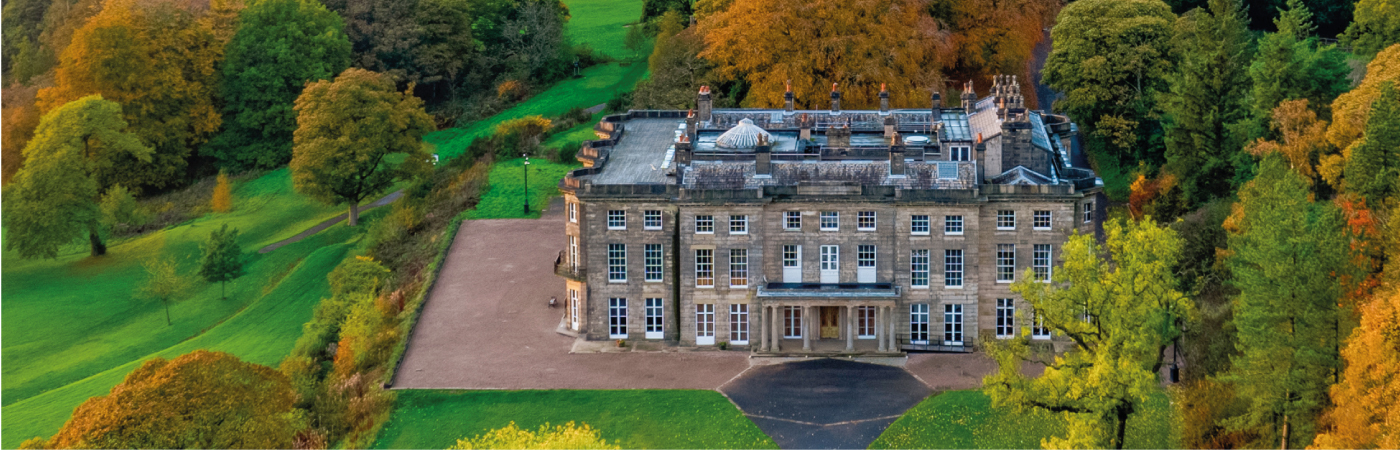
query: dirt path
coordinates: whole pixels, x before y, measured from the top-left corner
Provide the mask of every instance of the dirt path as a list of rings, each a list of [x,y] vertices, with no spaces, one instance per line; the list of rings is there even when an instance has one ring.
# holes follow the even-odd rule
[[[346,220],[348,216],[348,212],[322,222],[294,236],[259,249],[257,253],[264,254],[269,253],[283,246],[296,242],[320,232],[341,221]],[[369,204],[361,206],[359,210],[361,214],[371,209],[388,204],[400,198],[403,194],[403,190],[398,190],[387,195]]]

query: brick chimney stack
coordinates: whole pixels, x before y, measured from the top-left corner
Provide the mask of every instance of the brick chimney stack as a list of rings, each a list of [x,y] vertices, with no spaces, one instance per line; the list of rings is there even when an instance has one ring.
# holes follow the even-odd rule
[[[889,94],[886,87],[886,83],[882,83],[881,90],[879,94],[880,108],[880,114],[889,114],[890,109],[889,104]]]
[[[694,109],[688,111],[685,123],[686,123],[686,128],[685,135],[693,139],[697,134],[697,119]]]
[[[960,99],[963,107],[967,114],[971,115],[976,109],[976,96],[974,82],[970,80],[964,84],[964,88]]]
[[[771,176],[772,172],[771,153],[771,146],[766,136],[760,135],[755,151],[756,160],[755,169],[756,176]]]
[[[906,175],[905,152],[903,137],[896,132],[891,136],[891,144],[889,150],[889,175],[892,177],[901,178]]]
[[[675,144],[675,160],[677,165],[690,165],[692,158],[692,151],[693,145],[688,135],[682,135]]]
[[[786,80],[785,85],[784,103],[785,105],[785,115],[790,115],[794,114],[794,95],[791,88],[790,80]]]
[[[807,140],[811,138],[812,125],[812,121],[806,113],[805,113],[800,116],[798,121],[800,130],[799,135],[799,140]]]
[[[831,115],[838,115],[840,112],[840,100],[841,96],[836,83],[833,83],[832,87],[831,98]]]
[[[938,114],[942,107],[941,93],[936,91],[931,94],[931,109],[934,114]]]
[[[712,103],[711,89],[707,86],[701,86],[697,98],[698,117],[697,120],[701,122],[707,122],[711,121]]]

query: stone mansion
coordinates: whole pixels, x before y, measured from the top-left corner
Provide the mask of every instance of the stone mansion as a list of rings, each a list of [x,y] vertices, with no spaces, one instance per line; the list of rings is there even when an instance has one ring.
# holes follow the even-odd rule
[[[565,196],[565,246],[555,264],[555,272],[566,279],[565,327],[590,340],[657,340],[669,345],[738,347],[762,354],[897,354],[909,351],[972,351],[979,341],[1028,333],[1035,339],[1054,339],[1009,285],[1025,275],[1047,280],[1059,260],[1061,247],[1072,233],[1100,233],[1104,212],[1102,182],[1078,160],[1077,127],[1065,116],[1027,110],[1015,77],[998,76],[989,96],[978,100],[968,84],[957,108],[944,108],[937,92],[923,109],[890,109],[888,92],[880,92],[880,110],[842,110],[838,88],[833,85],[830,110],[795,110],[790,90],[783,109],[714,109],[708,87],[701,87],[694,111],[635,111],[606,117],[596,128],[601,140],[586,143],[577,157],[586,167],[572,172],[559,184]]]

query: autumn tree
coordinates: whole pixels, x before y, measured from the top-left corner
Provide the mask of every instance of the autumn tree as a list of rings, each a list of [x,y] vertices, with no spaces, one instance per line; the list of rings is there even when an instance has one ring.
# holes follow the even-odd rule
[[[39,110],[35,104],[35,95],[38,89],[21,86],[12,86],[3,89],[3,109],[0,113],[0,126],[3,130],[0,134],[4,136],[0,144],[0,185],[8,184],[24,162],[23,150],[33,136],[40,120]]]
[[[1042,72],[1044,83],[1065,95],[1054,107],[1068,114],[1084,127],[1088,137],[1100,143],[1086,143],[1107,149],[1122,162],[1160,159],[1156,145],[1150,142],[1147,130],[1154,126],[1152,116],[1157,95],[1168,90],[1168,76],[1176,65],[1172,51],[1173,27],[1176,17],[1166,5],[1157,0],[1081,0],[1069,4],[1062,10],[1052,31],[1054,48],[1047,58]]]
[[[1306,180],[1288,167],[1282,154],[1267,154],[1261,161],[1257,177],[1239,191],[1239,207],[1230,219],[1229,256],[1226,261],[1240,294],[1234,303],[1234,323],[1237,329],[1237,352],[1226,380],[1235,384],[1237,394],[1249,404],[1247,414],[1227,420],[1230,429],[1251,431],[1263,441],[1255,445],[1273,443],[1283,448],[1310,441],[1316,419],[1326,404],[1326,391],[1337,370],[1338,300],[1343,289],[1338,280],[1349,273],[1342,216],[1331,204],[1311,202]]]
[[[116,182],[134,189],[165,187],[183,182],[191,149],[203,143],[221,124],[217,103],[218,80],[216,66],[223,56],[223,47],[210,24],[201,22],[193,5],[172,0],[141,1],[135,0],[106,0],[100,13],[90,19],[73,34],[72,42],[60,57],[55,86],[39,92],[41,110],[47,111],[86,95],[97,94],[123,105],[124,116],[132,131],[155,150],[149,162],[124,157],[114,161]]]
[[[299,425],[293,410],[295,396],[285,376],[271,368],[241,361],[228,353],[198,350],[171,360],[158,357],[147,361],[131,373],[107,395],[90,398],[75,410],[72,417],[45,445],[49,448],[291,448]]]
[[[6,248],[17,251],[22,258],[56,258],[61,247],[87,237],[94,257],[105,254],[98,205],[99,196],[109,185],[102,181],[117,178],[108,173],[115,168],[114,161],[126,159],[149,160],[152,150],[142,144],[136,136],[126,131],[128,125],[122,118],[120,105],[95,95],[82,98],[51,111],[41,119],[33,138],[24,149],[25,165],[19,169],[12,182],[3,189],[8,202],[2,210],[7,233]]]
[[[222,171],[216,176],[216,183],[211,196],[211,209],[216,212],[224,213],[230,211],[232,207],[232,187],[228,175]]]
[[[1327,121],[1319,119],[1310,107],[1307,99],[1285,100],[1270,112],[1270,126],[1276,135],[1280,136],[1280,140],[1267,140],[1260,138],[1244,149],[1258,158],[1271,153],[1279,153],[1286,159],[1289,168],[1301,176],[1310,185],[1315,185],[1320,178],[1329,178],[1319,163],[1331,153],[1332,147],[1326,139]]]
[[[1396,193],[1400,177],[1400,91],[1393,82],[1382,84],[1380,96],[1372,105],[1364,135],[1352,148],[1344,169],[1344,185],[1348,191],[1363,196],[1370,205],[1381,205],[1385,199]]]
[[[1058,0],[935,0],[928,3],[927,9],[932,16],[948,29],[947,38],[951,46],[945,72],[950,78],[961,79],[990,80],[991,76],[999,74],[1026,74],[1029,80],[1028,62],[1032,60],[1034,48],[1045,36],[1044,29],[1052,25],[1062,5]],[[1035,99],[1032,83],[1024,83],[1028,104]]]
[[[164,308],[168,326],[172,324],[169,308],[170,303],[181,300],[188,291],[192,285],[187,277],[179,271],[178,264],[169,257],[148,260],[143,266],[146,273],[146,280],[138,286],[134,293],[136,297],[160,302]]]
[[[1236,166],[1245,164],[1238,155],[1244,139],[1230,128],[1247,117],[1246,98],[1250,82],[1246,70],[1248,58],[1247,50],[1249,39],[1245,15],[1239,0],[1209,0],[1210,10],[1196,9],[1179,18],[1177,26],[1177,50],[1180,61],[1177,72],[1169,76],[1170,90],[1163,100],[1167,171],[1178,176],[1189,204],[1198,205],[1214,197],[1229,195],[1232,182],[1236,182]]]
[[[522,153],[532,154],[537,150],[544,133],[550,129],[552,122],[538,115],[533,115],[505,121],[496,126],[495,131],[496,135],[504,138],[505,143],[502,147],[502,151],[506,153],[504,157],[513,158],[518,156]]]
[[[1400,292],[1391,287],[1361,307],[1360,326],[1354,330],[1341,354],[1347,366],[1340,383],[1331,387],[1330,393],[1333,406],[1325,415],[1324,430],[1313,443],[1312,448],[1400,448]]]
[[[1342,149],[1345,156],[1351,154],[1351,148],[1361,137],[1367,124],[1372,104],[1380,95],[1382,85],[1388,82],[1400,84],[1400,44],[1396,44],[1380,52],[1366,67],[1366,75],[1360,84],[1338,97],[1332,104],[1332,122],[1328,130],[1328,139],[1336,147]]]
[[[649,75],[646,79],[639,81],[633,95],[634,109],[689,109],[695,107],[695,95],[701,85],[718,85],[720,81],[714,78],[714,65],[699,56],[704,49],[704,40],[697,27],[686,27],[685,18],[675,11],[669,11],[656,19],[658,30],[652,52],[648,60]],[[726,99],[715,99],[716,104],[722,104]]]
[[[331,79],[349,66],[351,47],[343,30],[344,24],[337,15],[315,0],[253,0],[240,15],[239,27],[227,45],[227,55],[222,66],[222,89],[225,100],[225,129],[203,151],[217,159],[220,165],[230,169],[271,168],[285,164],[291,159],[293,135],[297,123],[293,104],[307,82]]]
[[[1173,270],[1182,243],[1174,231],[1159,226],[1149,218],[1137,222],[1114,220],[1105,224],[1106,242],[1101,246],[1093,235],[1073,235],[1063,248],[1064,265],[1053,274],[1053,284],[1035,281],[1030,271],[1011,288],[1027,300],[1032,312],[1021,315],[1020,323],[1041,323],[1053,333],[1065,336],[1074,344],[1070,350],[1053,358],[1040,377],[1028,378],[1021,372],[1021,363],[1028,359],[1028,330],[1009,342],[986,341],[988,352],[997,360],[999,371],[984,378],[984,389],[996,405],[1010,405],[1066,414],[1070,421],[1065,434],[1042,443],[1048,448],[1125,448],[1126,423],[1159,388],[1158,374],[1167,348],[1178,334],[1181,323],[1193,315],[1194,303],[1177,290]]]
[[[552,426],[548,423],[543,424],[536,430],[521,429],[512,421],[508,426],[469,438],[460,438],[450,449],[600,449],[620,449],[616,444],[610,444],[601,437],[600,431],[591,427],[585,423],[577,424],[571,421],[563,425]]]
[[[392,81],[380,74],[353,68],[342,73],[333,81],[318,81],[307,86],[296,102],[298,128],[295,132],[291,167],[295,188],[301,193],[329,204],[349,203],[349,226],[357,226],[359,203],[391,186],[394,182],[418,177],[431,170],[428,151],[421,142],[422,136],[433,130],[432,118],[423,110],[422,101],[407,92],[397,92]]]
[[[1346,63],[1346,54],[1332,45],[1321,45],[1314,35],[1313,14],[1301,0],[1288,0],[1287,9],[1282,9],[1278,18],[1274,22],[1279,31],[1266,34],[1259,41],[1259,50],[1249,68],[1249,74],[1252,81],[1252,113],[1261,123],[1269,119],[1271,111],[1286,100],[1306,99],[1313,105],[1325,111],[1335,98],[1350,87],[1350,68]]]
[[[226,283],[241,277],[244,273],[243,253],[238,241],[239,230],[235,229],[230,230],[225,223],[221,229],[211,232],[209,239],[202,247],[203,255],[199,272],[200,276],[209,282],[217,282],[221,284],[221,298],[226,298]]]
[[[830,106],[829,93],[834,82],[842,92],[842,106],[852,109],[877,107],[880,84],[887,84],[892,104],[927,107],[930,90],[942,90],[940,71],[946,62],[938,57],[946,50],[945,33],[922,7],[922,2],[911,0],[781,0],[772,2],[736,2],[699,23],[707,46],[700,56],[716,64],[719,75],[727,79],[745,81],[750,88],[742,106],[763,107],[781,107],[784,101],[785,81],[790,80],[799,108],[824,109]]]
[[[1365,56],[1373,55],[1380,51],[1396,44],[1400,44],[1400,4],[1393,1],[1383,0],[1358,0],[1355,4],[1355,14],[1353,22],[1347,28],[1342,38],[1343,43],[1350,45],[1355,53]]]

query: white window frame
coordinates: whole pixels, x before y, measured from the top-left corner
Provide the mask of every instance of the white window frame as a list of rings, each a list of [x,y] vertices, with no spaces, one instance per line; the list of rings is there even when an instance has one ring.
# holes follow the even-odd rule
[[[1033,244],[1033,258],[1032,264],[1035,280],[1045,283],[1051,282],[1052,274],[1052,267],[1053,249],[1050,244]]]
[[[1016,230],[1016,214],[1015,210],[997,210],[996,215],[996,230],[1001,231]]]
[[[839,212],[835,211],[821,211],[819,214],[819,231],[839,231]],[[830,219],[830,223],[828,225],[828,218]]]
[[[695,215],[695,234],[714,234],[714,215]]]
[[[644,230],[661,230],[663,227],[663,221],[662,212],[659,210],[644,210]]]
[[[694,249],[695,262],[696,288],[714,288],[714,249]],[[709,284],[701,284],[705,282]]]
[[[715,312],[713,303],[695,303],[696,325],[696,345],[715,345]]]
[[[607,215],[607,230],[626,230],[626,210],[608,210]]]
[[[1050,329],[1045,326],[1045,319],[1043,314],[1033,310],[1033,316],[1031,330],[1032,340],[1048,340],[1052,338],[1052,333]]]
[[[877,211],[859,211],[857,214],[857,231],[875,231],[877,228]]]
[[[801,306],[783,306],[783,339],[801,339],[803,336],[803,320]]]
[[[664,339],[664,300],[661,298],[645,298],[645,339]]]
[[[579,297],[579,293],[577,289],[569,289],[569,304],[571,320],[570,319],[571,330],[578,331],[580,327],[581,317],[580,319]]]
[[[1014,338],[1016,334],[1015,313],[1015,299],[1005,298],[996,299],[995,322],[995,334],[997,339],[1007,339]]]
[[[823,245],[819,247],[820,276],[819,281],[825,284],[839,283],[840,263],[840,253],[839,246],[833,245]]]
[[[784,220],[783,224],[784,230],[791,231],[800,231],[802,220],[800,211],[786,211],[784,215]]]
[[[578,236],[569,235],[569,260],[573,271],[577,272],[579,267],[579,253]]]
[[[930,322],[929,305],[926,303],[916,303],[910,305],[910,340],[912,344],[928,345],[929,341],[929,328]]]
[[[628,316],[626,298],[609,298],[609,338],[614,339],[624,339],[628,338],[627,322]]]
[[[930,251],[927,249],[911,249],[910,267],[911,274],[910,281],[911,289],[928,289],[930,281]]]
[[[729,275],[731,288],[747,288],[749,285],[748,253],[746,248],[736,248],[730,249],[729,256]],[[736,284],[736,280],[743,282]]]
[[[782,252],[783,282],[788,283],[800,283],[802,279],[802,245],[787,244],[782,246]]]
[[[1014,283],[1016,274],[1015,265],[1015,244],[996,244],[995,265],[996,269],[996,273],[995,277],[996,283]]]
[[[644,249],[644,282],[662,282],[664,279],[664,251],[661,244],[645,244]]]
[[[910,230],[912,235],[930,235],[930,215],[912,215],[911,218]]]
[[[1035,210],[1033,213],[1033,230],[1038,231],[1047,231],[1052,229],[1052,212],[1048,210]]]
[[[943,341],[944,345],[962,346],[964,342],[963,304],[945,304],[944,313],[944,332]]]
[[[876,245],[870,244],[857,245],[857,283],[875,283],[877,274],[877,257],[878,249]]]
[[[729,234],[734,235],[748,235],[748,224],[747,215],[730,215],[729,228]]]
[[[877,337],[876,332],[876,307],[872,306],[859,306],[856,308],[857,316],[857,339],[874,339]]]
[[[568,212],[569,222],[573,223],[577,223],[577,202],[568,202]]]
[[[1093,201],[1089,201],[1084,204],[1084,213],[1083,218],[1085,223],[1089,223],[1093,222],[1093,216],[1095,203]]]
[[[627,283],[627,259],[626,244],[609,244],[608,251],[608,279],[609,283]]]
[[[960,215],[946,215],[944,223],[944,234],[952,236],[960,236],[964,234],[965,226],[964,216]]]
[[[729,305],[729,320],[730,324],[729,333],[729,343],[733,345],[748,345],[750,337],[748,304],[735,303]]]
[[[945,249],[944,266],[945,264],[944,285],[945,289],[962,289],[964,285],[965,261],[963,249]]]

